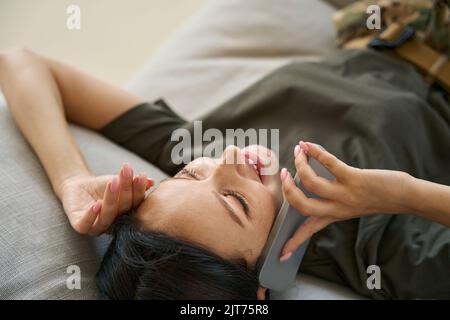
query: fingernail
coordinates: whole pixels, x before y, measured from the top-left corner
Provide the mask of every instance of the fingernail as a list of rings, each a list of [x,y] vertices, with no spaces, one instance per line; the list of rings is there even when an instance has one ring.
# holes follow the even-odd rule
[[[119,179],[118,177],[114,177],[110,186],[110,188],[111,192],[115,193],[119,191],[120,184]]]
[[[296,145],[294,149],[294,156],[297,157],[300,152],[301,149],[299,145]]]
[[[146,188],[149,188],[154,185],[154,180],[149,178],[147,180]]]
[[[129,164],[127,162],[125,165],[124,163],[123,169],[122,169],[124,177],[129,178],[131,178],[133,175],[133,170]]]
[[[308,145],[304,142],[303,141],[299,141],[301,142],[299,143],[300,147],[305,153],[306,155],[309,149]]]
[[[280,176],[281,180],[284,180],[286,178],[287,174],[287,170],[286,168],[282,168],[281,173],[280,171]]]
[[[93,206],[92,211],[93,209],[93,212],[97,214],[99,213],[101,208],[101,204],[100,202],[96,202]]]
[[[289,252],[280,257],[280,262],[284,262],[290,259],[292,255],[292,252]]]
[[[138,184],[145,185],[147,184],[147,177],[145,173],[140,173],[138,177]]]

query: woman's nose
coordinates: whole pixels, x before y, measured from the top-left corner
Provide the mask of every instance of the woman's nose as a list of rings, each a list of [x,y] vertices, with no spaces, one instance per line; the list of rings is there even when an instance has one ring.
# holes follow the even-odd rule
[[[222,157],[219,162],[214,174],[216,178],[220,178],[222,180],[231,180],[235,181],[236,178],[240,176],[241,177],[251,179],[255,179],[255,174],[246,163],[245,157],[244,156],[239,148],[235,146],[228,146],[224,151]]]
[[[228,165],[232,165],[245,164],[245,160],[243,155],[242,155],[241,151],[242,150],[237,147],[232,145],[228,146],[227,146],[223,153],[222,157],[220,160],[220,165],[224,165],[224,164]]]

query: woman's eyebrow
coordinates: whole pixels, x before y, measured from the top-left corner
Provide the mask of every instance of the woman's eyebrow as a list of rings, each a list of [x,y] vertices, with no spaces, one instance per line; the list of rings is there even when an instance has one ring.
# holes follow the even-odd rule
[[[173,177],[168,177],[163,179],[158,183],[160,184],[168,181],[181,180],[193,180],[192,178],[184,177],[179,177],[181,176],[177,177],[175,176]]]
[[[222,196],[218,193],[214,191],[212,191],[213,193],[221,204],[226,210],[234,221],[239,224],[243,229],[244,227],[244,223],[243,225],[242,221],[236,213],[234,209],[230,206],[228,202],[224,200]]]

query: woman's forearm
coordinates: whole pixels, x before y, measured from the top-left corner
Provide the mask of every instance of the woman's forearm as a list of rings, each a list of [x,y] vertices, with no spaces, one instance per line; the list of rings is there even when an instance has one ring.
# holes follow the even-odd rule
[[[450,227],[450,186],[443,185],[411,177],[409,180],[409,187],[404,191],[408,193],[409,198],[411,201],[411,206],[414,213],[425,218],[429,219]]]
[[[75,141],[69,131],[68,125],[65,118],[63,105],[60,92],[53,76],[49,69],[36,54],[22,50],[17,52],[0,53],[0,87],[4,94],[14,119],[19,128],[40,160],[51,182],[54,191],[60,198],[60,186],[65,179],[74,175],[89,174],[88,169]]]

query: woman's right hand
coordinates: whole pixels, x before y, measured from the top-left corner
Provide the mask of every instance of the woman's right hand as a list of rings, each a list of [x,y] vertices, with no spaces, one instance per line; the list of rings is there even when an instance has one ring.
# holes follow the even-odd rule
[[[315,233],[321,230],[333,222],[340,221],[377,213],[393,213],[408,212],[410,201],[405,195],[408,186],[412,177],[403,172],[387,170],[360,169],[349,166],[315,144],[311,143],[305,143],[301,141],[294,149],[296,171],[305,188],[321,198],[308,198],[296,185],[293,178],[284,168],[281,173],[282,187],[286,199],[291,205],[308,218],[287,242],[282,251],[281,261],[287,260],[298,247]],[[313,157],[323,165],[336,179],[332,181],[316,175],[308,163],[308,156]]]
[[[154,181],[148,178],[144,172],[137,176],[133,176],[133,170],[130,165],[125,164],[122,168],[118,176],[111,175],[97,176],[86,175],[80,176],[76,176],[65,179],[60,188],[60,197],[65,211],[72,226],[80,234],[98,235],[105,232],[119,215],[125,213],[131,209],[137,207],[144,199],[145,191],[153,185]]]

